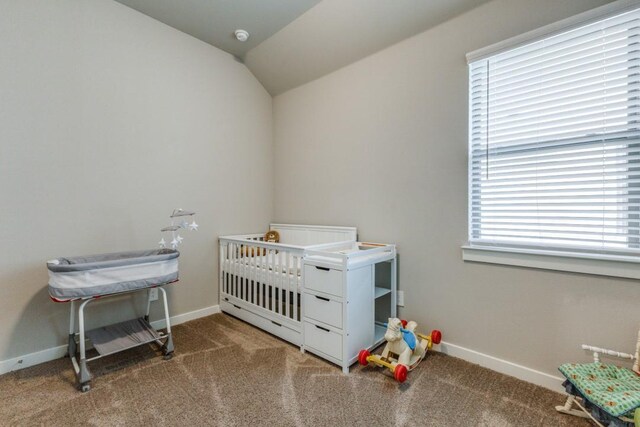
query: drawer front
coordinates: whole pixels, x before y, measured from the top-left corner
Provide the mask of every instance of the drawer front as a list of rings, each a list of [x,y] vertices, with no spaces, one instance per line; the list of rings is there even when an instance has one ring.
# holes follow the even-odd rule
[[[341,297],[343,295],[342,286],[342,271],[338,270],[330,269],[323,267],[318,267],[311,265],[305,265],[304,272],[304,286],[309,289],[334,295]]]
[[[304,316],[330,325],[340,329],[343,329],[342,317],[343,311],[342,303],[318,296],[306,293],[303,296]]]
[[[304,345],[310,347],[334,358],[342,361],[342,335],[338,333],[305,321],[304,324]]]

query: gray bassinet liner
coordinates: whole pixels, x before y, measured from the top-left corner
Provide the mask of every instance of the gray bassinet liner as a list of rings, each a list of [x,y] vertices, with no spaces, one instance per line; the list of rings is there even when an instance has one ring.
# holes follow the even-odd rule
[[[54,299],[60,301],[114,294],[142,289],[171,283],[178,280],[178,262],[179,252],[171,249],[152,250],[124,252],[86,256],[60,258],[46,263],[49,270],[49,294]]]
[[[79,271],[121,266],[162,261],[173,259],[179,257],[179,253],[176,249],[158,249],[122,252],[83,256],[67,257],[63,257],[47,263],[48,269],[53,272],[60,272]]]
[[[81,288],[67,289],[59,288],[49,285],[49,294],[56,299],[62,300],[93,297],[133,291],[171,283],[178,281],[179,277],[178,272],[168,275],[155,277],[147,279],[127,281],[97,286],[90,286]]]

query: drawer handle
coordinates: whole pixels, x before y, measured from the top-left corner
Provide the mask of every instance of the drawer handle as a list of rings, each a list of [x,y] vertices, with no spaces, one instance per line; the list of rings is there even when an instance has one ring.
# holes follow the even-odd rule
[[[326,271],[330,271],[330,268],[318,266],[315,266],[315,268],[321,270]]]
[[[270,322],[279,327],[282,327],[282,324],[278,323],[274,321],[272,321]]]
[[[315,298],[328,302],[331,300],[328,298],[323,297],[319,296],[316,295]]]
[[[240,310],[243,308],[235,304],[232,304],[234,307]]]
[[[326,332],[330,332],[330,330],[326,328],[322,327],[318,325],[314,325],[317,326],[315,327]]]

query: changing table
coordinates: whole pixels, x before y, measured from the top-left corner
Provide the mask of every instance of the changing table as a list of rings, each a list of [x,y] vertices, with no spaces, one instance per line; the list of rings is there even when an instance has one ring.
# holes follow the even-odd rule
[[[309,250],[303,261],[302,316],[303,330],[303,338],[302,351],[308,351],[342,367],[343,373],[348,373],[350,365],[357,361],[358,352],[364,348],[372,349],[383,341],[386,328],[382,325],[391,317],[396,317],[397,265],[395,245],[359,242],[335,245],[320,251]]]

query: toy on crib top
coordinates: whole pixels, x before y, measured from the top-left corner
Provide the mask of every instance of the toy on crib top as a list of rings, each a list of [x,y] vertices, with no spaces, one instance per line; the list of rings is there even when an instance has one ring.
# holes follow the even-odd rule
[[[274,243],[279,243],[280,239],[280,237],[279,233],[275,230],[269,230],[264,236],[264,240],[265,242]]]
[[[367,349],[361,350],[358,356],[359,363],[365,365],[372,364],[388,368],[393,374],[395,379],[401,383],[405,381],[407,376],[408,371],[414,369],[423,359],[427,352],[431,348],[433,344],[439,344],[441,340],[441,332],[438,330],[433,330],[429,336],[416,332],[417,322],[411,321],[401,320],[397,318],[389,318],[387,325],[386,323],[387,330],[384,337],[387,343],[381,355],[371,355]]]

